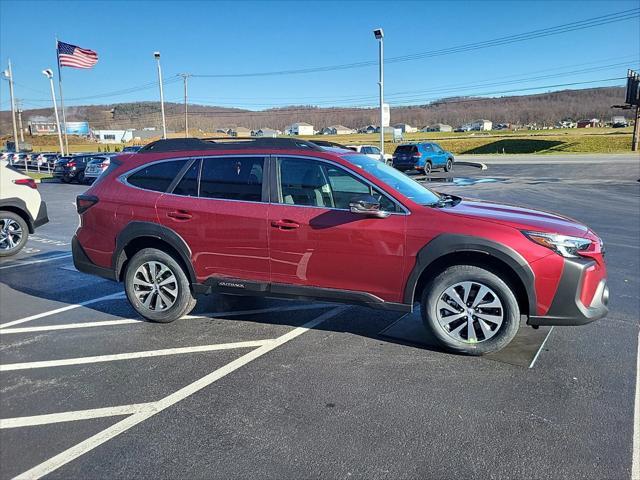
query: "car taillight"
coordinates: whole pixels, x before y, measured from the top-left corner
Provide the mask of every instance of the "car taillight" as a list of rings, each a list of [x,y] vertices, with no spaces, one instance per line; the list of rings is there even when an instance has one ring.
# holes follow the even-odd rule
[[[67,162],[67,167],[74,167],[76,166],[76,162]]]
[[[412,154],[412,157],[415,158],[420,158],[421,156],[421,154],[419,153],[416,153]]]
[[[80,215],[97,203],[98,203],[99,199],[95,196],[91,195],[79,195],[76,200],[77,211]]]
[[[22,185],[27,186],[33,189],[37,189],[37,185],[34,179],[30,178],[25,178],[23,179],[12,180],[17,185]]]

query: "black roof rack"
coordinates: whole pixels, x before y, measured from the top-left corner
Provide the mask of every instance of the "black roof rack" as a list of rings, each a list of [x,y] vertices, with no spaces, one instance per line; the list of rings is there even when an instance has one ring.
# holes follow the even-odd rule
[[[177,151],[221,150],[252,149],[260,148],[283,149],[301,149],[319,151],[323,151],[319,146],[311,142],[295,138],[248,137],[225,137],[223,138],[179,138],[158,140],[148,144],[141,149],[138,153],[157,153]]]

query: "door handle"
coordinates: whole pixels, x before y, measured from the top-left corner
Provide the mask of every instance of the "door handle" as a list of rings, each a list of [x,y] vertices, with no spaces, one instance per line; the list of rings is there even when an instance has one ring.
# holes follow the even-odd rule
[[[190,212],[183,210],[180,210],[176,211],[171,211],[167,213],[167,216],[174,219],[179,220],[190,220],[193,216]]]
[[[291,220],[281,219],[282,220],[273,221],[271,222],[271,226],[282,230],[291,230],[296,229],[300,227],[300,224],[296,222]]]

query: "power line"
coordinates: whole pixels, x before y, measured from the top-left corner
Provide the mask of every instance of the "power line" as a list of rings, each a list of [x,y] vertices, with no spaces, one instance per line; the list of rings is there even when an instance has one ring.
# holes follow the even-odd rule
[[[384,63],[394,63],[410,61],[431,57],[447,55],[514,43],[585,29],[636,18],[640,17],[640,8],[637,8],[569,23],[489,40],[408,55],[387,58]],[[265,72],[258,72],[231,74],[194,74],[194,77],[203,78],[232,78],[288,75],[314,73],[366,67],[377,65],[376,61],[363,61],[344,64],[327,66]]]

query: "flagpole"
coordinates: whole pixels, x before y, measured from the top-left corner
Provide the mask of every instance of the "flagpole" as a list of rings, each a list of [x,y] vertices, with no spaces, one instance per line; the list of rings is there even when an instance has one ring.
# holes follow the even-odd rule
[[[59,91],[60,99],[62,114],[63,128],[64,132],[65,148],[67,155],[69,154],[68,139],[67,135],[66,120],[66,116],[63,97],[62,82],[61,75],[61,71],[58,47],[58,40],[56,35],[56,49],[57,65],[59,84]]]

